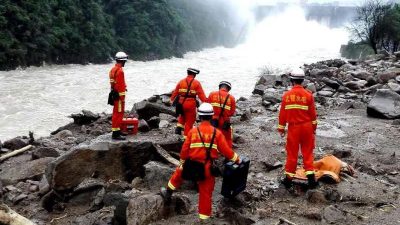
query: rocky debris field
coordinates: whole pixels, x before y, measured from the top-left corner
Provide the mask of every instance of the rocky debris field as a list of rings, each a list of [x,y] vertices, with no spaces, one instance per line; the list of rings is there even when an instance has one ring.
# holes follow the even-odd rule
[[[400,63],[396,56],[378,56],[373,59],[362,61],[329,60],[305,66],[307,79],[304,85],[314,93],[319,117],[315,155],[316,160],[330,153],[356,168],[356,177],[343,177],[339,184],[322,183],[318,189],[308,191],[298,187],[293,194],[278,186],[285,160],[285,142],[276,131],[278,111],[282,93],[288,89],[289,79],[287,75],[262,74],[250,98],[238,98],[236,115],[232,120],[234,124],[234,148],[240,155],[250,157],[251,163],[247,188],[234,199],[224,199],[220,194],[222,180],[218,177],[214,194],[212,224],[400,224],[399,196],[400,96]],[[173,134],[175,122],[174,111],[168,104],[168,94],[156,95],[134,105],[129,114],[140,117],[139,133],[122,142],[111,141],[111,116],[84,111],[71,116],[74,122],[56,130],[48,137],[35,139],[33,133],[26,137],[19,137],[3,142],[0,152],[2,157],[24,147],[32,146],[22,153],[3,160],[0,165],[0,188],[1,206],[7,206],[36,224],[85,224],[92,225],[115,224],[196,224],[198,195],[194,183],[185,183],[180,191],[175,194],[170,205],[165,205],[158,191],[161,186],[165,186],[177,163],[181,145],[178,136]],[[4,215],[4,207],[0,207],[0,224],[15,224]]]

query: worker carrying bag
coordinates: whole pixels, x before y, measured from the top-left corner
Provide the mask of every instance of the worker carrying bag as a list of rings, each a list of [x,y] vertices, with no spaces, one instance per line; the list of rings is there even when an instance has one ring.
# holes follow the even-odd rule
[[[187,98],[188,98],[190,90],[190,88],[194,80],[194,78],[188,85],[188,87],[186,93],[182,102],[182,103],[179,102],[180,98],[180,96],[177,96],[174,100],[173,105],[175,105],[175,110],[176,108],[175,113],[177,118],[179,115],[183,115],[184,114],[183,105]],[[188,84],[187,80],[186,81]]]
[[[219,124],[219,121],[221,118],[225,109],[226,104],[230,96],[230,94],[228,94],[222,106],[221,110],[217,119],[212,119],[211,122],[212,125],[217,128]],[[222,129],[225,130],[229,130],[231,126],[231,123],[227,121],[224,121],[223,126],[222,124]],[[220,104],[221,106],[221,101]],[[221,97],[220,98],[221,100]]]
[[[111,89],[111,90],[108,97],[108,104],[110,105],[114,105],[114,101],[119,99],[119,93],[113,89]]]
[[[193,160],[189,158],[190,159],[186,159],[183,165],[182,177],[184,180],[197,181],[201,181],[205,179],[205,163]],[[214,176],[220,174],[218,167],[213,166],[213,161],[210,156],[210,152],[215,138],[216,130],[215,128],[214,131],[210,145],[211,146],[207,148],[206,164],[208,160],[211,160],[211,173]],[[199,129],[197,128],[204,147],[205,147],[205,145],[201,136],[200,133]]]

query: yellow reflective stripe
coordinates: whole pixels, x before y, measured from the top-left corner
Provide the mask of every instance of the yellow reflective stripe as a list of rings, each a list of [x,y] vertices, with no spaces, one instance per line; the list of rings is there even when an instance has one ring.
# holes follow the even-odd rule
[[[204,146],[203,143],[193,143],[190,145],[190,149],[191,148],[206,147],[207,149],[210,145],[210,143],[204,143]],[[212,148],[217,149],[217,145],[215,143],[214,145],[213,143]]]
[[[315,120],[311,122],[313,123],[311,124],[315,124],[314,125],[319,123],[317,122],[319,121]]]
[[[210,216],[202,214],[199,214],[199,218],[205,220],[205,219],[209,219],[210,217]]]
[[[230,160],[231,161],[235,162],[238,158],[238,156],[235,152],[234,155]]]
[[[112,128],[112,131],[119,131],[121,129],[119,128]]]
[[[285,172],[286,175],[290,177],[294,177],[296,174],[295,173]]]
[[[222,106],[220,103],[211,103],[212,106],[222,108],[223,104]],[[231,108],[231,107],[227,105],[226,104],[224,108],[227,110],[230,110]]]
[[[187,92],[187,89],[180,89],[177,91],[182,92]]]
[[[178,92],[186,93],[187,91],[187,89],[179,89]],[[198,93],[194,90],[190,90],[189,92],[193,94],[194,94]]]
[[[168,187],[172,190],[176,190],[176,188],[171,182],[170,180],[168,183]]]
[[[183,164],[185,161],[186,160],[180,159],[180,163]]]
[[[285,129],[285,125],[278,125],[278,129]]]
[[[315,174],[315,172],[313,171],[305,171],[305,174],[306,176],[311,174]]]
[[[290,104],[292,105],[286,105],[285,108],[286,110],[291,109],[297,109],[304,110],[308,110],[309,107],[307,106],[295,104]]]
[[[114,79],[110,79],[110,82],[115,82],[115,80]]]
[[[119,96],[125,96],[126,92],[119,92]]]
[[[184,127],[184,125],[180,123],[177,123],[177,127],[185,128]]]
[[[121,112],[122,110],[122,102],[120,99],[118,102],[118,112]]]

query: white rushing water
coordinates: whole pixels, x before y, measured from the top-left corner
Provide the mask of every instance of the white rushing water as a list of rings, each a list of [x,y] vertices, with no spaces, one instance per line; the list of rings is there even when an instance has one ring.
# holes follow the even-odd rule
[[[265,67],[282,70],[305,63],[311,63],[319,60],[335,58],[339,57],[340,45],[346,43],[348,39],[348,35],[345,29],[331,29],[312,21],[306,21],[303,12],[300,8],[293,7],[278,15],[269,17],[252,28],[245,43],[231,49],[220,47],[185,54],[184,58],[175,58],[145,62],[129,61],[124,67],[128,90],[126,104],[127,111],[136,102],[156,94],[164,93],[172,90],[175,86],[177,81],[185,76],[187,67],[193,67],[202,70],[197,78],[201,82],[206,93],[217,89],[218,81],[227,80],[233,84],[232,94],[237,97],[250,95],[261,69]],[[106,104],[109,89],[108,72],[113,64],[105,65],[65,65],[33,67],[0,73],[0,141],[19,135],[27,135],[29,130],[35,131],[36,136],[46,136],[51,131],[71,121],[67,116],[85,109],[95,112],[104,112],[111,113],[112,108]]]

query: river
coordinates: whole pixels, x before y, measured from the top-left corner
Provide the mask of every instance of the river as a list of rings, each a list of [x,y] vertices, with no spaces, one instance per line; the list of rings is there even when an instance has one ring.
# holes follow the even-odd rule
[[[185,76],[187,67],[197,68],[201,71],[197,78],[201,82],[206,93],[217,89],[218,82],[225,79],[233,84],[232,93],[235,97],[250,96],[256,80],[263,68],[267,68],[273,71],[283,71],[288,68],[320,60],[340,57],[339,51],[341,44],[346,44],[349,38],[345,29],[331,29],[314,21],[306,21],[303,11],[299,8],[293,7],[280,14],[268,17],[251,29],[244,43],[234,48],[227,48],[219,47],[185,54],[183,58],[173,58],[146,62],[134,61],[128,61],[124,69],[128,88],[126,104],[126,108],[130,109],[134,103],[155,94],[170,92],[175,86],[177,81]],[[29,131],[34,131],[36,137],[49,135],[51,131],[72,121],[67,115],[79,112],[84,108],[96,112],[104,112],[111,113],[112,109],[107,103],[107,98],[109,89],[108,72],[113,64],[101,65],[47,65],[4,72],[0,71],[0,140],[4,140],[20,135],[27,135]]]

